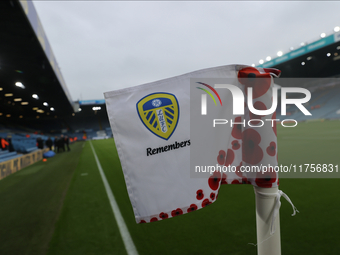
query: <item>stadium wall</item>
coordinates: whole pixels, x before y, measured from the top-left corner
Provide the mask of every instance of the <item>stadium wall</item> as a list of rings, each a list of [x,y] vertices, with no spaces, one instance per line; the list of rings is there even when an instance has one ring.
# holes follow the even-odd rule
[[[12,174],[13,173],[17,172],[26,167],[41,160],[43,158],[43,154],[49,150],[50,149],[46,148],[44,149],[35,151],[17,158],[0,163],[0,180]]]

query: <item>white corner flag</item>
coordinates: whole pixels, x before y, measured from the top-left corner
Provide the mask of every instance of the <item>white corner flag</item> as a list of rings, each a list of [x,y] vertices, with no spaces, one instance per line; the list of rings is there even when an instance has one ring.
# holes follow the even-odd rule
[[[138,86],[105,93],[107,110],[125,180],[128,193],[137,223],[144,223],[162,220],[197,210],[207,206],[216,200],[221,184],[251,184],[257,187],[267,188],[278,187],[278,174],[270,169],[264,173],[247,174],[241,171],[241,166],[277,166],[277,151],[276,122],[264,119],[276,119],[275,111],[268,116],[262,115],[256,115],[249,111],[249,102],[255,110],[269,110],[272,106],[274,82],[272,76],[277,75],[281,72],[275,69],[255,68],[243,65],[229,65],[205,69],[170,78]],[[223,107],[215,108],[223,113],[226,119],[238,124],[212,134],[220,144],[211,150],[214,155],[212,159],[213,163],[218,166],[233,166],[236,171],[228,173],[217,171],[213,172],[206,178],[193,178],[190,174],[190,149],[193,145],[190,132],[190,106],[192,100],[196,100],[199,105],[207,100],[218,105],[223,103]],[[208,96],[190,98],[190,82],[193,78],[197,79],[220,78],[229,78],[234,80],[239,90],[247,97],[247,88],[252,87],[252,99],[244,102],[244,113],[237,116],[224,109],[233,109],[233,100],[226,100],[232,95],[229,90],[222,93],[216,92],[214,84],[198,83],[200,93],[206,91]],[[240,80],[246,78],[259,78],[266,78],[266,82],[263,86],[252,82],[248,84]],[[258,129],[252,126],[259,125],[260,121],[265,122],[264,128]],[[239,123],[246,123],[253,119],[258,119],[245,126]],[[199,112],[206,113],[203,105]]]

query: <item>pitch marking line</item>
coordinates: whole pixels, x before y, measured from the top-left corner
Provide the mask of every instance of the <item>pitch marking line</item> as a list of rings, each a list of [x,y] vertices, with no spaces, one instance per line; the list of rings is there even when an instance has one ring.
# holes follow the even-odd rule
[[[90,143],[96,162],[106,190],[115,218],[120,232],[128,255],[138,255],[138,253],[125,223],[115,199],[115,198],[109,185],[102,168],[95,151],[93,147],[91,140]]]

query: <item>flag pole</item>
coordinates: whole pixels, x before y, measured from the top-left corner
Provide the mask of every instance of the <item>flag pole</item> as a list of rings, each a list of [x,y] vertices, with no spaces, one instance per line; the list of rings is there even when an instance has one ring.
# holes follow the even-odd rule
[[[272,217],[275,205],[276,197],[278,191],[278,187],[268,188],[254,187],[255,194],[256,200],[256,215],[257,237],[257,247],[258,255],[281,255],[280,227],[279,213],[274,221],[272,224]],[[275,231],[271,236],[271,232]]]

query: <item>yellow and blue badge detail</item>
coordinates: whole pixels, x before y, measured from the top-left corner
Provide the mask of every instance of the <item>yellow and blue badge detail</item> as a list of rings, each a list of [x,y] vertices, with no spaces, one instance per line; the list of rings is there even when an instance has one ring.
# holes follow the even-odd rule
[[[173,94],[168,93],[157,92],[148,95],[139,100],[136,106],[138,114],[140,119],[147,129],[157,136],[163,139],[168,140],[176,129],[179,118],[180,113],[179,106],[177,99]]]

